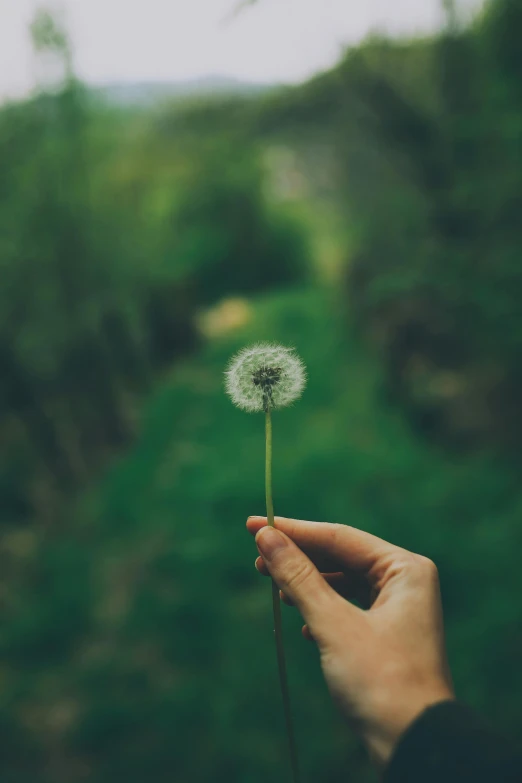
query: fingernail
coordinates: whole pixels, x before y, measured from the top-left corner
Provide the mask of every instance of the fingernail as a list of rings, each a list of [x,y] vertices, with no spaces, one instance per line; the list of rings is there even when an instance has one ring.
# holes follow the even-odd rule
[[[252,515],[247,518],[247,521],[254,520],[263,520],[267,518],[259,515]]]
[[[256,537],[256,543],[261,554],[268,561],[272,560],[277,552],[287,546],[286,538],[278,531],[271,527],[267,527],[259,531]]]

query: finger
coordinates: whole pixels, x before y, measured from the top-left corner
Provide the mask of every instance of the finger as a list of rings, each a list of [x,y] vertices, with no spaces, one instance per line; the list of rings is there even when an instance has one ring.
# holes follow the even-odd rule
[[[280,600],[288,606],[293,608],[294,604],[289,597],[287,597],[285,593],[281,590],[279,592]]]
[[[304,638],[308,641],[312,642],[316,642],[310,631],[308,625],[304,625],[302,628],[302,634]]]
[[[322,552],[317,548],[302,546],[300,547],[314,563],[320,572],[324,573],[335,572],[339,567],[339,557],[335,558]],[[250,518],[247,522],[247,528],[251,534],[255,536],[262,528],[267,526],[266,518],[259,518]],[[261,558],[256,559],[256,568],[263,576],[270,576],[268,569]],[[276,529],[282,529],[278,523],[276,518]]]
[[[329,583],[337,593],[347,600],[352,601],[357,601],[362,608],[367,609],[371,606],[375,597],[367,580],[362,575],[350,573],[347,574],[338,572],[333,574],[327,573],[322,573],[323,578]],[[255,567],[260,574],[266,577],[270,577],[270,573],[262,557],[259,556],[255,562]],[[281,600],[289,606],[293,606],[292,601],[282,593]]]
[[[303,552],[309,556],[321,571],[330,572],[339,570],[339,564],[363,573],[369,573],[379,560],[401,551],[398,547],[363,531],[344,525],[295,520],[277,517],[275,521],[275,527],[287,535]],[[267,526],[266,517],[250,517],[247,522],[247,528],[252,535],[257,535],[261,529]]]
[[[336,573],[332,574],[321,574],[325,580],[335,591],[339,595],[343,598],[349,601],[356,601],[362,608],[366,609],[370,608],[372,602],[371,597],[371,590],[368,582],[343,573]],[[281,591],[281,600],[289,606],[294,606],[293,602]],[[264,567],[268,576],[270,572]]]
[[[258,556],[255,561],[255,567],[258,572],[262,575],[267,577],[270,576],[268,569],[265,564],[263,558],[260,556]]]
[[[289,537],[277,530],[265,527],[261,529],[256,537],[256,543],[272,577],[280,589],[300,611],[315,638],[326,640],[337,628],[339,611],[347,612],[348,608],[353,614],[353,619],[359,620],[358,614],[361,610],[343,601],[321,575],[309,558],[299,549]]]

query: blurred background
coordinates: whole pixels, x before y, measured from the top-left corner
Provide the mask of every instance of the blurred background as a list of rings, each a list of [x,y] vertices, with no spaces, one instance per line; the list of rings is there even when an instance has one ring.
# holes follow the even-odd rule
[[[451,661],[458,695],[487,715],[512,739],[521,742],[522,712],[522,406],[522,0],[459,3],[422,0],[357,4],[342,0],[260,0],[235,10],[232,0],[63,2],[57,9],[26,0],[3,0],[0,5],[0,547],[1,572],[0,677],[0,758],[3,783],[258,783],[289,780],[273,641],[269,589],[252,568],[256,550],[244,527],[247,515],[264,512],[264,420],[237,411],[223,394],[222,372],[232,352],[255,340],[276,340],[296,347],[308,366],[310,382],[302,402],[275,419],[275,501],[279,515],[349,523],[433,558],[440,568]],[[304,780],[331,783],[376,781],[364,752],[334,711],[321,679],[315,647],[301,640],[299,617],[285,607],[286,642]]]

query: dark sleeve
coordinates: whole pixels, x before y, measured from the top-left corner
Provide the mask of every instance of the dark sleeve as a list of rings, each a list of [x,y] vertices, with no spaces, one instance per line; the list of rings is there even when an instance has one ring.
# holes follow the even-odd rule
[[[443,702],[428,709],[409,727],[399,742],[383,778],[385,783],[522,783],[522,759],[508,743],[466,706],[456,702]]]

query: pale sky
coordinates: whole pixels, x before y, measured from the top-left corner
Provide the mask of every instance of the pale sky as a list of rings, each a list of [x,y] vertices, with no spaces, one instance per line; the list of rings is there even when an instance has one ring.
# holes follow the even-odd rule
[[[345,45],[357,42],[372,30],[408,35],[434,30],[441,22],[440,0],[260,0],[227,24],[222,22],[237,0],[52,0],[46,3],[36,0],[0,0],[0,99],[22,95],[33,87],[34,65],[27,28],[38,6],[62,9],[73,44],[76,72],[83,80],[97,84],[119,81],[175,81],[210,75],[231,76],[254,82],[298,82],[334,64]],[[482,0],[460,0],[465,12],[480,6]]]

